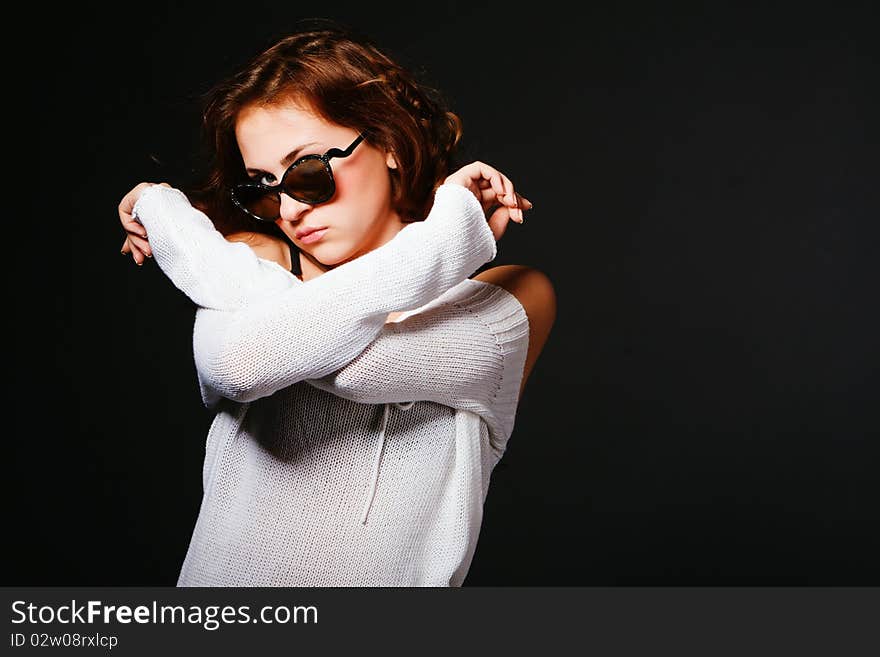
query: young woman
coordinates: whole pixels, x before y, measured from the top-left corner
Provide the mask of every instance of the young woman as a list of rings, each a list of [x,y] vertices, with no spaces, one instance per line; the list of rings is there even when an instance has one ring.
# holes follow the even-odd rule
[[[127,235],[123,248],[140,266],[148,256],[196,305],[193,348],[203,402],[217,412],[207,438],[201,508],[178,580],[178,586],[461,586],[477,543],[490,476],[512,432],[519,397],[556,317],[553,285],[539,269],[510,265],[473,273],[494,258],[509,219],[520,223],[531,203],[516,192],[509,178],[485,163],[474,162],[449,173],[462,125],[440,98],[364,37],[338,26],[302,30],[278,42],[208,94],[205,129],[214,150],[213,169],[204,187],[187,194],[167,184],[139,183],[120,201],[119,216]]]

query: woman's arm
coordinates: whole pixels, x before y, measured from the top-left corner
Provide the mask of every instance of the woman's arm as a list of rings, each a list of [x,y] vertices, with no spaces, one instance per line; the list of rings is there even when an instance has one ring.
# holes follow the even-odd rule
[[[440,296],[497,254],[496,243],[481,206],[474,194],[462,185],[447,183],[437,189],[434,205],[426,220],[406,225],[389,243],[303,283],[274,263],[260,259],[245,244],[228,242],[179,190],[156,185],[144,190],[132,213],[145,225],[156,262],[178,287],[198,304],[193,340],[196,364],[204,401],[210,407],[222,396],[241,402],[263,397],[303,379],[321,377],[342,367],[363,351],[381,330],[389,312],[418,307]]]
[[[187,198],[179,189],[153,184],[142,191],[132,210],[132,218],[147,229],[150,248],[159,267],[177,287],[199,307],[221,310],[236,310],[253,301],[282,292],[302,283],[276,263],[260,257],[245,242],[229,240],[220,233],[205,214],[192,206]]]
[[[501,448],[511,435],[529,343],[529,320],[525,310],[516,297],[500,286],[475,280],[469,280],[445,293],[416,314],[396,323],[386,324],[373,342],[344,367],[321,378],[306,380],[311,385],[346,399],[363,403],[379,403],[427,400],[475,413],[486,421],[493,444]]]
[[[502,265],[484,271],[454,288],[401,322],[384,326],[378,337],[357,357],[338,371],[306,383],[351,400],[366,403],[379,403],[427,400],[476,413],[486,421],[494,444],[504,445],[512,430],[515,412],[527,378],[547,340],[556,316],[556,292],[551,280],[543,271],[525,265]]]

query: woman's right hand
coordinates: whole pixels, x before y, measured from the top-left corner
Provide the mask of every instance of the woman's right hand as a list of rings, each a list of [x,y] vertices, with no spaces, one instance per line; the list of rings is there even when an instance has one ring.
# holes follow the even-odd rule
[[[137,185],[124,196],[118,207],[120,221],[127,234],[121,249],[123,255],[130,253],[137,264],[141,266],[147,257],[153,257],[144,226],[132,217],[132,211],[143,190],[157,183],[142,182]],[[158,183],[166,187],[171,187],[168,183]]]
[[[481,204],[488,218],[488,224],[497,242],[505,232],[509,220],[523,223],[523,209],[531,209],[532,205],[531,201],[515,192],[513,184],[508,177],[489,165],[476,161],[461,168],[446,178],[443,183],[456,183],[470,190]],[[500,206],[490,216],[489,211],[495,206]]]

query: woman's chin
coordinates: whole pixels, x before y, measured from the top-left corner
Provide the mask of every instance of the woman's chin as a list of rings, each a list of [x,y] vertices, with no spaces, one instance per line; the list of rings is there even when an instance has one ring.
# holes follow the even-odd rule
[[[338,245],[319,243],[307,247],[308,249],[300,248],[315,261],[327,267],[333,267],[346,261],[351,258],[349,253],[340,249]]]

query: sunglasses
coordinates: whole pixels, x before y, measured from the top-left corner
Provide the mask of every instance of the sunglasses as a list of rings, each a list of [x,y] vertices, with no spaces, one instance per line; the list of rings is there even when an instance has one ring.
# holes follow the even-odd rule
[[[322,155],[310,154],[299,158],[288,167],[279,184],[271,186],[256,182],[248,182],[235,185],[230,192],[234,204],[251,216],[259,220],[274,222],[280,217],[281,191],[300,202],[314,205],[328,201],[335,194],[336,186],[330,163],[331,158],[344,158],[350,156],[356,147],[365,138],[362,132],[346,149],[332,148]]]

